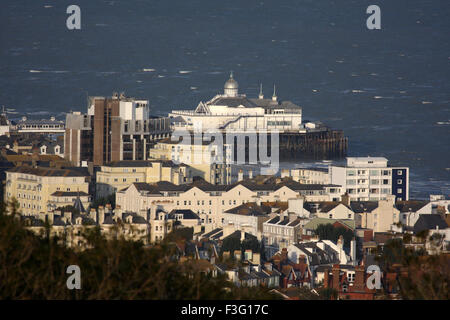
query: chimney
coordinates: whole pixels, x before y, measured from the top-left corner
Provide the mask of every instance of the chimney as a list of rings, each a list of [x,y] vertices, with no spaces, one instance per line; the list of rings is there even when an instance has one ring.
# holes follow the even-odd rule
[[[260,253],[253,253],[252,262],[255,264],[260,265],[261,262]]]
[[[245,240],[245,231],[241,230],[241,235],[240,240],[241,242]]]
[[[72,212],[68,211],[70,212],[64,212],[63,215],[67,222],[71,222],[72,220]]]
[[[334,289],[339,291],[340,279],[340,268],[338,264],[334,264],[332,268],[332,283],[333,289]]]
[[[356,266],[355,269],[355,278],[354,287],[355,291],[364,291],[365,287],[364,275],[365,271],[365,267],[363,266]]]
[[[105,211],[103,206],[99,206],[98,209],[98,220],[99,224],[103,224],[103,223],[105,219]]]
[[[351,242],[350,252],[351,256],[352,265],[356,265],[356,241],[354,237]]]
[[[282,169],[281,172],[281,178],[290,177],[290,170],[288,169]]]
[[[344,240],[342,235],[340,235],[338,240],[337,242],[337,246],[341,249],[343,250],[344,246]]]
[[[346,205],[349,206],[350,206],[350,198],[348,193],[347,192],[343,195],[341,196],[342,200],[341,202]]]
[[[54,213],[52,212],[48,212],[46,217],[49,224],[52,225],[53,225],[54,217]]]
[[[239,182],[243,180],[243,171],[244,170],[240,169],[238,175],[238,182]]]
[[[239,250],[237,250],[233,252],[236,260],[241,261],[241,251]]]
[[[298,214],[296,215],[300,215],[303,213],[303,209],[304,201],[303,197],[298,197],[300,198],[294,198],[288,199],[288,208],[289,212],[292,212]]]
[[[287,260],[288,256],[287,248],[283,248],[281,252],[281,261],[283,261]]]
[[[245,253],[245,260],[252,261],[253,257],[253,255],[252,257],[253,253],[252,250],[248,249],[246,249],[244,255]]]
[[[235,231],[235,228],[233,224],[230,223],[224,226],[223,227],[223,236],[224,238],[228,236]]]
[[[324,278],[323,285],[324,283],[324,288],[328,288],[329,284],[329,271],[330,270],[326,269],[324,271]]]
[[[96,210],[92,208],[89,213],[89,217],[95,221],[96,223],[98,222],[97,217]]]
[[[295,221],[297,218],[298,217],[296,213],[290,212],[288,213],[289,221],[290,222]]]
[[[248,178],[251,179],[253,178],[253,171],[250,169],[248,172]]]
[[[306,256],[303,254],[301,254],[298,259],[298,263],[300,264],[301,263],[306,264],[307,262]]]

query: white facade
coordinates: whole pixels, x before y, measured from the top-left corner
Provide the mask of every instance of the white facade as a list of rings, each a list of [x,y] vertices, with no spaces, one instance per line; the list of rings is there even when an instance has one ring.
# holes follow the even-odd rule
[[[191,129],[197,124],[200,124],[203,131],[212,129],[255,130],[261,129],[268,130],[293,131],[298,131],[303,128],[302,123],[302,108],[288,101],[279,102],[274,91],[272,99],[265,99],[261,92],[258,99],[248,99],[245,94],[238,94],[238,83],[231,77],[224,85],[224,94],[217,95],[206,103],[200,102],[195,110],[174,110],[168,115],[173,118],[181,117],[183,122],[174,123],[175,127],[180,126]]]
[[[158,205],[168,211],[174,209],[190,209],[199,215],[202,220],[202,225],[208,225],[212,227],[221,227],[224,221],[223,213],[228,210],[248,202],[286,202],[290,199],[296,198],[302,195],[305,197],[305,201],[316,201],[315,199],[323,197],[326,201],[331,196],[323,194],[322,196],[308,195],[301,194],[305,191],[296,191],[286,186],[273,190],[273,186],[269,187],[265,190],[259,186],[253,189],[240,183],[226,188],[223,185],[211,186],[204,188],[190,185],[184,186],[178,186],[178,191],[171,187],[166,188],[155,185],[148,185],[147,190],[138,190],[139,186],[134,184],[125,190],[116,193],[116,204],[120,206],[124,211],[139,212],[146,210]],[[304,213],[300,212],[296,214],[302,215]]]
[[[281,172],[281,177],[291,177],[293,180],[303,184],[330,184],[330,177],[327,169],[309,168],[297,168],[295,169],[283,169]]]
[[[386,199],[388,195],[392,194],[404,200],[408,200],[409,196],[409,168],[403,167],[388,167],[386,158],[376,157],[360,157],[358,158],[348,157],[346,166],[329,166],[330,183],[340,185],[349,194],[351,201],[376,201],[382,199]]]

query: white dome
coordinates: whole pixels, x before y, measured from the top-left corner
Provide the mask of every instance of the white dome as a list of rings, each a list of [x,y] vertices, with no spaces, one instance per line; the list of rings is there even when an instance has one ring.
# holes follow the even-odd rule
[[[227,80],[224,86],[225,89],[238,89],[238,82],[236,81],[232,78],[228,79],[230,80]]]
[[[233,72],[232,74],[231,72],[230,77],[225,83],[224,87],[224,91],[225,95],[232,96],[237,96],[238,92],[238,82],[233,79]]]

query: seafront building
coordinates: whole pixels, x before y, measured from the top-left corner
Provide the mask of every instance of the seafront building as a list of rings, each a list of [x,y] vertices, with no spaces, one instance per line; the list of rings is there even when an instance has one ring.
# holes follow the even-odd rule
[[[50,134],[63,134],[65,130],[65,125],[64,121],[56,120],[54,116],[49,119],[35,120],[27,119],[27,117],[23,117],[20,121],[18,121],[15,127],[15,131],[22,134],[27,133]]]
[[[383,157],[346,157],[346,165],[331,165],[327,168],[308,168],[284,169],[281,173],[281,177],[290,177],[295,181],[302,183],[331,184],[342,186],[343,192],[349,194],[351,201],[376,201],[382,199],[386,199],[388,195],[395,195],[397,201],[404,201],[409,199],[409,168],[405,167],[388,165],[388,160]]]
[[[258,98],[249,98],[244,94],[239,94],[239,87],[238,83],[231,74],[229,79],[225,82],[223,94],[218,94],[210,100],[206,102],[200,102],[195,110],[174,110],[169,114],[175,127],[181,127],[192,130],[196,124],[201,124],[201,130],[214,129],[240,131],[264,129],[266,130],[293,131],[297,131],[305,128],[302,124],[302,108],[299,106],[289,101],[279,101],[276,95],[275,86],[271,99],[263,98],[262,86]]]
[[[18,201],[22,215],[36,215],[69,205],[74,205],[76,199],[80,198],[82,205],[87,208],[91,200],[89,193],[89,178],[88,174],[78,170],[23,166],[12,168],[6,171],[5,202],[14,197]]]
[[[117,161],[101,166],[100,169],[96,174],[96,198],[103,198],[113,194],[127,187],[136,182],[141,183],[155,183],[161,181],[166,181],[176,185],[190,183],[192,182],[193,174],[193,169],[184,164],[176,164],[169,160],[136,160],[134,161],[125,160],[121,161]]]
[[[409,167],[404,167],[388,166],[388,160],[383,157],[347,157],[347,161],[345,166],[335,166],[333,165],[329,167],[330,183],[340,185],[347,192],[353,201],[376,201],[382,199],[386,199],[388,195],[395,195],[397,200],[409,200]]]
[[[73,112],[66,115],[66,122],[64,152],[64,157],[77,166],[93,163],[94,166],[100,166],[111,161],[130,160],[147,160],[151,146],[155,141],[168,137],[170,133],[170,122],[169,118],[151,117],[148,100],[141,100],[127,97],[123,94],[119,95],[115,93],[112,97],[90,97],[86,115],[79,112]]]

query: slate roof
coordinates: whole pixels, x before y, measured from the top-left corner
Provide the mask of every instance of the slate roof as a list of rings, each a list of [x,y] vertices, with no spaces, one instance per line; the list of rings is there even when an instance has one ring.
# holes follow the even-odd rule
[[[343,224],[344,224],[354,231],[355,227],[355,221],[350,219],[333,219],[321,218],[317,217],[315,218],[314,218],[310,221],[303,227],[306,229],[313,230],[317,229],[318,225],[323,224],[333,224],[338,221]]]
[[[174,219],[175,218],[175,214],[181,214],[183,215],[183,219],[192,219],[196,220],[200,219],[198,215],[191,210],[189,209],[174,209],[168,214],[168,218],[170,219]]]
[[[311,265],[315,265],[330,264],[337,262],[337,257],[331,254],[330,254],[323,250],[318,247],[315,242],[309,242],[307,243],[302,243],[294,244],[294,247],[295,246],[301,250],[307,255],[309,256],[311,263]],[[313,249],[316,252],[312,252]]]
[[[437,225],[438,226],[440,230],[448,228],[448,226],[446,222],[440,215],[436,214],[421,214],[418,219],[413,228],[414,235],[421,231],[426,230],[431,230],[436,229]]]
[[[148,223],[145,218],[133,212],[124,212],[122,215],[123,220],[127,219],[130,216],[132,216],[132,223],[135,224],[146,224]]]
[[[89,196],[89,194],[83,191],[77,192],[71,192],[57,191],[53,193],[52,192],[51,196],[62,197],[71,197],[80,195],[78,196],[82,197],[85,196]]]
[[[189,190],[194,187],[196,187],[205,192],[226,192],[240,185],[252,191],[275,191],[285,186],[294,191],[311,190],[324,190],[324,185],[310,184],[302,184],[292,181],[276,183],[271,181],[268,183],[257,183],[247,180],[242,181],[229,185],[214,185],[207,182],[202,179],[196,179],[193,183],[189,184],[176,185],[167,181],[161,181],[153,184],[143,183],[133,183],[139,191],[148,191],[157,194],[166,191],[184,192]],[[128,188],[122,189],[127,190]]]
[[[419,210],[429,203],[429,201],[421,200],[409,200],[407,201],[397,201],[396,206],[399,211],[400,209],[400,212],[415,212]]]
[[[228,106],[229,107],[237,107],[241,105],[248,108],[254,108],[259,106],[251,100],[246,98],[245,96],[232,97],[228,97],[220,96],[206,103],[208,105]]]
[[[222,240],[224,240],[228,238],[235,238],[240,239],[241,237],[241,232],[242,231],[238,230],[229,235]],[[245,232],[245,240],[248,240],[257,239],[257,237],[249,233]]]
[[[35,168],[31,167],[22,166],[20,167],[15,167],[8,170],[7,172],[15,172],[27,174],[40,176],[69,177],[82,177],[86,176],[86,175],[79,171],[70,169],[63,169],[45,168],[39,167]]]
[[[355,201],[350,203],[350,206],[354,213],[372,212],[374,210],[378,207],[378,202],[376,201]]]
[[[261,205],[257,205],[257,204],[253,202],[251,203],[245,203],[229,210],[225,211],[225,213],[229,213],[234,214],[249,216],[264,216],[270,213],[272,208],[263,204]]]

